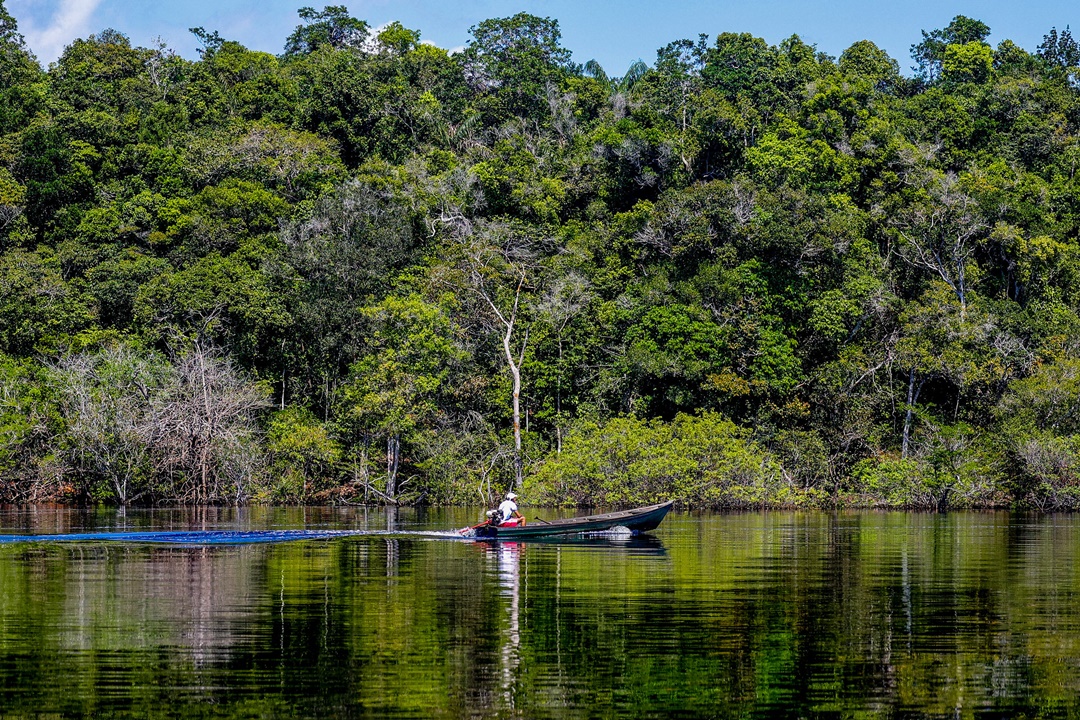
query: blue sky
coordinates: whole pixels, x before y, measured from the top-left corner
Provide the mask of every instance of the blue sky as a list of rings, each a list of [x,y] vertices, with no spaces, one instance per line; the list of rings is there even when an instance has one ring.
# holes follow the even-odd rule
[[[596,58],[610,75],[621,75],[634,60],[654,61],[656,50],[671,41],[704,33],[713,38],[722,31],[749,32],[774,44],[795,33],[824,52],[837,55],[857,40],[871,39],[909,69],[909,45],[920,40],[920,30],[944,27],[957,13],[980,19],[992,28],[991,43],[1007,38],[1032,51],[1052,26],[1080,25],[1080,6],[1058,0],[963,2],[919,0],[885,2],[877,0],[765,0],[733,2],[630,0],[540,0],[509,2],[499,0],[217,0],[2,0],[41,62],[47,66],[74,39],[111,27],[127,34],[135,45],[149,45],[157,36],[185,57],[195,57],[197,44],[187,29],[198,25],[253,48],[279,54],[287,36],[299,22],[295,9],[304,5],[346,4],[352,15],[377,26],[396,20],[422,32],[422,39],[451,50],[469,41],[468,29],[483,19],[513,15],[520,10],[559,20],[564,44],[579,63]]]

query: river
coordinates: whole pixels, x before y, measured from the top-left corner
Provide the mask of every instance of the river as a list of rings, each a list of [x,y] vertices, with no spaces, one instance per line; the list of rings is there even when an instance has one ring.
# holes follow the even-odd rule
[[[0,717],[347,718],[1074,717],[1080,714],[1080,515],[841,513],[671,514],[651,537],[495,544],[465,541],[434,533],[468,524],[479,510],[241,509],[89,511],[38,507],[0,510]],[[11,538],[111,532],[71,542]],[[192,533],[161,542],[145,533]]]

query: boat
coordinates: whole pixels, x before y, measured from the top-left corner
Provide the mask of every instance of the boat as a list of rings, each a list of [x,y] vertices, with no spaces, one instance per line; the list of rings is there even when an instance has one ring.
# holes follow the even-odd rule
[[[458,531],[464,536],[481,539],[514,539],[607,532],[617,528],[625,528],[633,533],[647,532],[656,528],[672,508],[673,500],[662,503],[620,511],[587,516],[546,521],[534,518],[524,525],[501,526],[485,522]]]

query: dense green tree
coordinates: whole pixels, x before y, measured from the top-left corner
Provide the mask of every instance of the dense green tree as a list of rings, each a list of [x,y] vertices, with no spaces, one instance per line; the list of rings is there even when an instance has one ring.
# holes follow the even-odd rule
[[[327,492],[335,486],[342,452],[341,448],[325,425],[304,408],[293,406],[288,408],[282,408],[274,414],[267,427],[266,446],[272,480],[263,499],[290,503],[328,500]]]
[[[341,390],[340,411],[342,424],[349,435],[361,434],[376,438],[385,444],[385,485],[380,492],[388,501],[397,501],[400,492],[409,492],[399,478],[402,468],[403,447],[414,446],[416,433],[436,427],[440,413],[452,391],[450,386],[455,368],[462,358],[460,331],[440,308],[429,305],[417,296],[402,298],[391,296],[379,304],[360,309],[371,332],[365,352],[353,366]]]
[[[269,53],[253,51],[234,41],[221,40],[204,49],[202,60],[193,66],[184,86],[180,100],[186,113],[195,124],[216,126],[236,119],[290,122],[296,114],[299,88],[277,58]]]
[[[870,40],[862,40],[845,49],[838,60],[838,67],[841,72],[854,78],[869,82],[878,90],[887,90],[894,86],[899,80],[899,64]]]
[[[345,169],[332,142],[315,134],[293,130],[276,123],[257,122],[250,124],[230,124],[226,127],[198,133],[190,137],[185,148],[181,182],[185,181],[185,189],[217,185],[221,187],[241,181],[272,192],[290,202],[297,202],[316,197],[332,188],[345,178]],[[287,210],[279,207],[277,217],[287,214]]]
[[[946,47],[942,64],[942,80],[949,82],[964,82],[983,83],[989,80],[993,69],[993,52],[989,45],[978,41],[961,44],[952,44]]]
[[[317,11],[310,7],[303,7],[297,11],[303,22],[286,41],[284,54],[286,58],[309,54],[324,46],[336,49],[361,49],[368,37],[368,23],[349,16],[347,6],[327,6],[321,11]]]
[[[194,342],[226,342],[235,355],[249,368],[264,366],[267,358],[276,358],[285,330],[290,326],[292,319],[282,297],[274,291],[268,277],[237,254],[226,257],[212,253],[183,269],[159,274],[140,288],[134,304],[135,325],[142,328],[148,339],[175,352]],[[261,248],[248,248],[256,256]]]
[[[329,408],[334,390],[363,350],[365,327],[357,309],[377,301],[388,292],[396,273],[408,265],[418,248],[406,207],[371,186],[353,181],[324,196],[308,216],[286,226],[281,233],[285,246],[278,282],[295,289],[291,314],[293,321],[288,337],[282,339],[286,354],[295,365],[291,372],[294,387],[304,396],[317,399],[320,407]]]
[[[93,311],[85,296],[62,277],[59,261],[53,253],[12,250],[0,256],[0,351],[23,357],[31,356],[36,353],[51,353],[70,342],[76,334],[90,327],[94,319]]]
[[[491,125],[509,116],[546,119],[546,98],[548,86],[558,87],[574,69],[571,59],[571,52],[560,45],[561,33],[557,20],[520,13],[511,17],[486,20],[469,29],[473,38],[460,57],[466,81],[475,94],[473,105]]]
[[[1013,383],[996,410],[1008,442],[1008,449],[1015,463],[1014,479],[1016,499],[1026,505],[1048,510],[1075,506],[1080,472],[1080,426],[1077,421],[1080,398],[1080,364],[1075,357],[1045,364],[1029,377]]]
[[[930,32],[922,31],[922,42],[911,45],[911,55],[917,64],[914,68],[918,77],[927,82],[933,82],[941,77],[947,48],[951,45],[962,45],[970,43],[984,43],[986,38],[990,33],[990,28],[986,24],[959,14],[943,29],[937,29]]]
[[[26,46],[24,38],[18,31],[17,23],[0,1],[0,135],[20,129],[32,117],[45,100],[44,88],[39,84],[43,79],[42,71],[34,56]]]
[[[5,354],[0,356],[0,498],[9,503],[31,503],[68,495],[54,484],[57,477],[53,441],[63,428],[63,421],[52,393],[47,370],[40,362],[28,359],[20,360]]]
[[[1074,39],[1068,25],[1060,34],[1055,28],[1051,28],[1050,32],[1046,34],[1036,51],[1037,56],[1049,65],[1064,68],[1074,68],[1080,65],[1080,44]]]
[[[133,48],[125,35],[115,30],[107,29],[84,39],[78,39],[68,46],[50,70],[53,89],[58,98],[76,110],[99,109],[121,115],[127,112],[143,110],[150,101],[151,86],[144,72],[144,61],[147,51]]]
[[[447,93],[457,71],[446,52],[430,49],[422,45],[404,54],[365,54],[347,51],[338,51],[326,46],[292,63],[288,69],[300,86],[302,122],[309,130],[332,138],[338,143],[345,163],[354,167],[373,157],[401,161],[417,142],[438,142],[446,133],[444,113],[455,101]]]
[[[26,217],[37,234],[39,240],[49,239],[55,241],[56,235],[72,229],[93,190],[94,166],[102,157],[93,147],[83,141],[75,141],[55,122],[43,119],[35,122],[21,133],[21,146],[15,175],[25,186]]]

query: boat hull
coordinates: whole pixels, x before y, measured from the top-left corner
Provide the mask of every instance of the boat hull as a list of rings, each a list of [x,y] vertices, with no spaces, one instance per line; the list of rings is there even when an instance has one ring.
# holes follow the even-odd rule
[[[591,533],[608,531],[616,527],[624,527],[635,532],[645,532],[656,529],[673,506],[672,500],[664,503],[622,511],[545,522],[533,519],[527,526],[507,527],[500,527],[487,524],[468,529],[466,533],[473,537],[488,539],[510,539]]]

